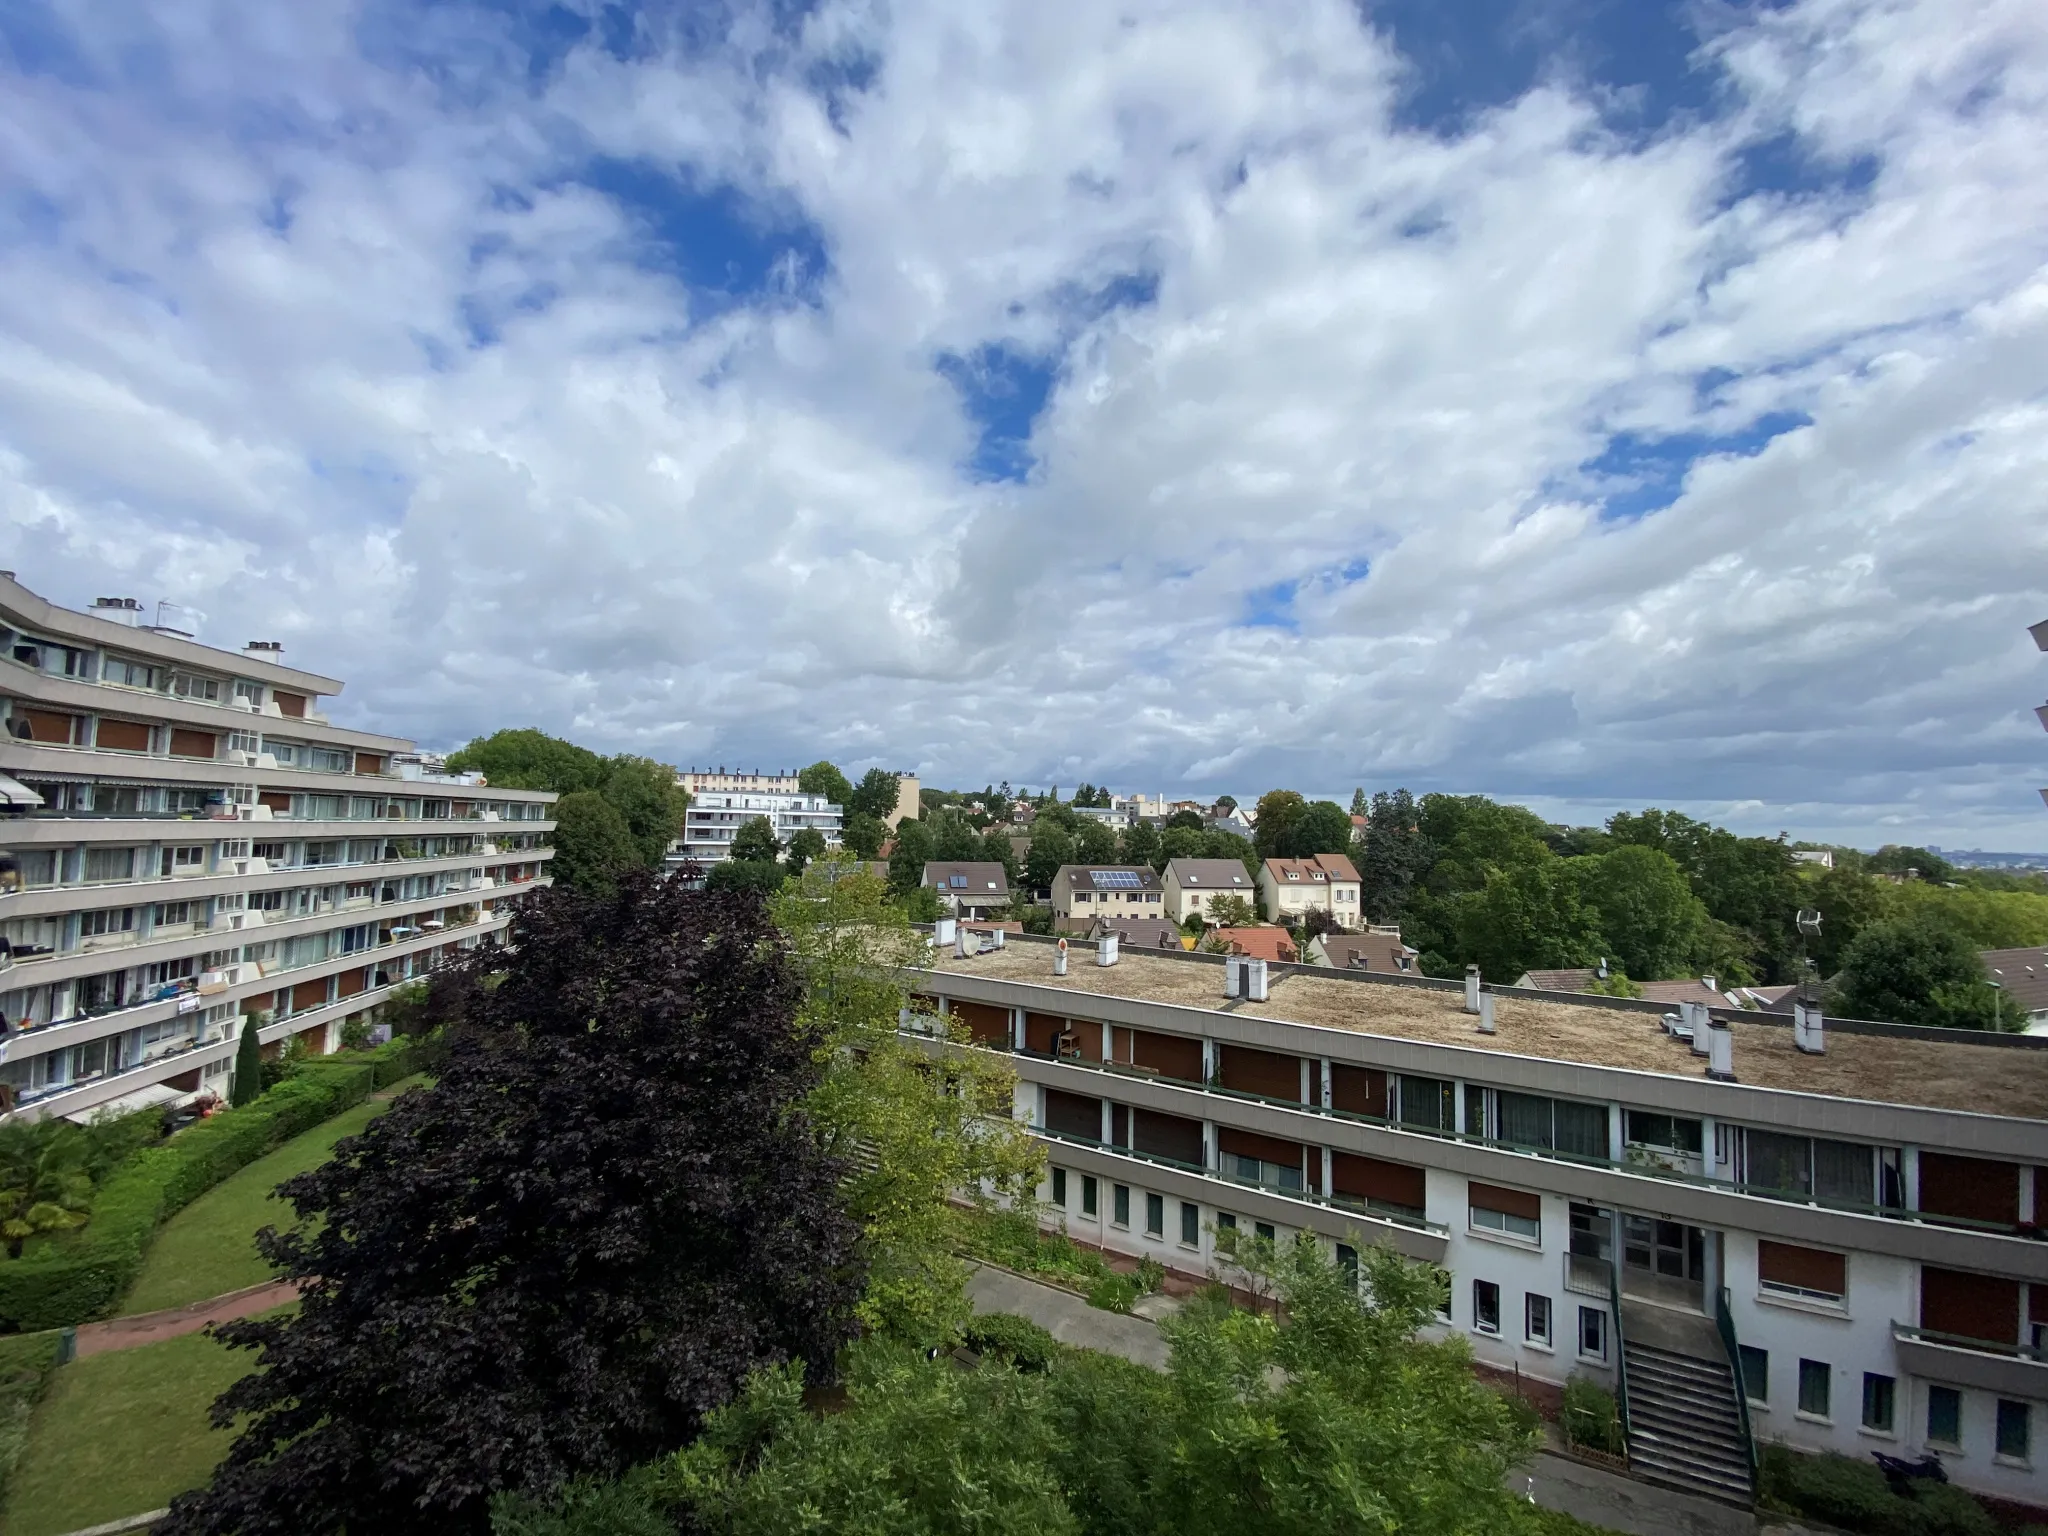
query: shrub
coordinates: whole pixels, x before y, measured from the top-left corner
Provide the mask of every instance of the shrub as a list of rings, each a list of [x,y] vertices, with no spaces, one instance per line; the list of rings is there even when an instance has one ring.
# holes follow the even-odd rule
[[[405,1041],[364,1053],[311,1059],[293,1076],[245,1106],[218,1113],[159,1145],[143,1149],[108,1177],[94,1196],[86,1225],[67,1240],[0,1264],[0,1322],[24,1332],[73,1325],[104,1314],[124,1295],[161,1223],[206,1190],[277,1145],[365,1099],[374,1087],[412,1073],[419,1053],[415,1042]]]
[[[1616,1402],[1612,1394],[1587,1377],[1574,1375],[1567,1382],[1563,1391],[1562,1422],[1566,1436],[1573,1444],[1603,1453],[1620,1455],[1625,1451]]]
[[[1915,1480],[1910,1497],[1897,1497],[1876,1465],[1842,1456],[1800,1454],[1780,1445],[1764,1446],[1760,1464],[1760,1491],[1766,1504],[1870,1536],[1997,1536],[1998,1526],[1976,1498],[1951,1485]]]
[[[1091,1284],[1087,1293],[1087,1300],[1091,1306],[1118,1313],[1128,1313],[1144,1292],[1136,1276],[1113,1274],[1100,1276]]]
[[[56,1365],[59,1335],[55,1331],[0,1339],[0,1501],[4,1501],[10,1489],[12,1475],[26,1446],[31,1415],[45,1390]]]
[[[1030,1373],[1045,1372],[1059,1347],[1051,1333],[1039,1325],[1014,1315],[996,1313],[977,1315],[963,1329],[963,1344],[984,1356],[1007,1361],[1020,1371]]]

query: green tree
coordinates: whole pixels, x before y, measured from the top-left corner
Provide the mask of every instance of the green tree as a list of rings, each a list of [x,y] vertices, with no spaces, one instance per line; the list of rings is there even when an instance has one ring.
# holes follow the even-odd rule
[[[90,1164],[90,1138],[84,1129],[60,1119],[35,1122],[0,1122],[0,1234],[11,1257],[19,1258],[29,1237],[78,1227],[86,1222],[93,1186]]]
[[[932,857],[943,861],[964,862],[979,860],[985,849],[981,835],[959,809],[949,808],[926,820],[932,839]]]
[[[1123,832],[1119,840],[1118,857],[1121,863],[1162,868],[1164,863],[1161,834],[1149,821],[1139,819]]]
[[[1627,974],[1637,980],[1657,980],[1687,975],[1699,951],[1710,918],[1675,861],[1663,851],[1638,844],[1625,844],[1606,854],[1571,860],[1568,865],[1578,876],[1582,894],[1594,914],[1599,931]]]
[[[1299,793],[1291,790],[1272,790],[1260,797],[1254,816],[1254,844],[1261,859],[1288,856],[1284,851],[1294,823],[1307,808],[1307,801]]]
[[[1368,917],[1375,922],[1399,923],[1412,890],[1427,876],[1435,858],[1435,848],[1420,826],[1420,811],[1406,788],[1374,794],[1365,830],[1354,843],[1354,858],[1361,877],[1361,904]]]
[[[1000,864],[1004,869],[1007,881],[1013,890],[1020,885],[1022,868],[1007,826],[999,824],[983,835],[979,857],[981,861]]]
[[[1208,905],[1209,918],[1214,926],[1231,928],[1257,926],[1261,921],[1252,900],[1246,897],[1227,893],[1215,897]]]
[[[804,827],[792,834],[787,846],[785,861],[790,875],[800,875],[808,864],[826,854],[828,845],[822,833],[814,828]]]
[[[829,803],[845,808],[853,798],[853,785],[835,765],[824,759],[800,771],[798,778],[798,788],[805,794],[824,796]]]
[[[262,1091],[262,1070],[261,1049],[256,1015],[244,1016],[231,1077],[229,1100],[231,1107],[242,1107],[253,1101]]]
[[[1656,848],[1672,856],[1711,916],[1746,936],[1745,961],[1757,971],[1775,979],[1795,979],[1793,958],[1799,948],[1792,920],[1802,901],[1791,850],[1783,839],[1746,838],[1677,813],[1652,808],[1640,813],[1620,813],[1606,824],[1614,841]]]
[[[864,813],[850,813],[845,818],[842,830],[842,844],[856,859],[873,860],[878,858],[881,846],[888,836],[888,828],[881,819]]]
[[[1899,889],[1865,875],[1842,868],[1824,870],[1795,882],[1797,905],[1821,913],[1820,934],[1801,938],[1805,952],[1822,977],[1832,977],[1841,970],[1846,952],[1864,929],[1897,916],[1902,905]]]
[[[1940,1027],[1990,1029],[2001,1009],[1977,952],[1964,936],[1942,923],[1923,916],[1873,924],[1865,928],[1847,948],[1831,1005],[1844,1016]],[[2022,1020],[2009,1016],[2008,1027],[2018,1027]]]
[[[638,853],[638,863],[654,870],[663,866],[670,847],[682,833],[689,796],[679,785],[674,768],[644,757],[622,755],[610,759],[600,792],[619,812]]]
[[[1198,832],[1204,829],[1204,820],[1197,812],[1190,810],[1181,810],[1172,813],[1166,818],[1165,830],[1183,829]]]
[[[765,816],[756,816],[743,823],[736,831],[729,849],[729,858],[740,861],[774,863],[781,855],[781,845],[770,820]]]
[[[1350,816],[1367,816],[1369,812],[1369,802],[1366,793],[1362,787],[1355,788],[1350,805]]]
[[[1476,962],[1486,978],[1510,984],[1531,968],[1591,966],[1607,948],[1591,910],[1581,900],[1578,882],[1567,864],[1544,849],[1544,859],[1489,875],[1481,890],[1461,894],[1452,905],[1451,926],[1455,947],[1450,957],[1460,966]]]
[[[845,804],[849,815],[858,813],[885,823],[895,810],[899,793],[899,780],[894,773],[878,767],[868,770],[854,788]]]
[[[1079,862],[1073,837],[1065,828],[1041,816],[1034,827],[1026,859],[1026,879],[1033,890],[1049,889],[1061,866]]]
[[[609,891],[625,871],[642,866],[640,851],[625,820],[616,807],[600,791],[586,790],[564,794],[554,807],[556,826],[552,841],[556,853],[548,868],[557,884],[588,893]]]
[[[936,857],[936,842],[931,827],[921,819],[907,819],[898,825],[895,836],[895,846],[890,856],[888,881],[890,889],[900,895],[916,888],[922,883],[924,866]]]
[[[481,771],[492,785],[497,787],[548,790],[563,794],[600,789],[608,775],[606,760],[585,748],[532,728],[499,730],[486,737],[477,737],[447,758],[447,767],[454,772]]]
[[[1348,813],[1333,801],[1318,801],[1303,805],[1292,817],[1276,842],[1282,858],[1309,858],[1319,854],[1347,854],[1351,848],[1354,830]]]
[[[1094,865],[1114,865],[1118,858],[1117,835],[1102,822],[1092,819],[1083,819],[1075,834],[1075,857],[1073,862]]]
[[[1244,867],[1249,878],[1255,885],[1259,871],[1260,860],[1254,845],[1250,840],[1222,830],[1204,832],[1200,857],[1216,859],[1236,858]]]
[[[711,866],[706,874],[704,884],[708,891],[747,892],[766,898],[773,895],[783,887],[786,876],[783,864],[772,860],[746,860],[729,858]]]
[[[1908,875],[1937,884],[1953,880],[1957,872],[1950,863],[1926,848],[1908,845],[1885,845],[1863,862],[1867,873]]]

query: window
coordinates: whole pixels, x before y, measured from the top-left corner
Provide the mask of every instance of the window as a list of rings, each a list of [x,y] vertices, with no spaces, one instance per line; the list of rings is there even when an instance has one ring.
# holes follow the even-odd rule
[[[263,690],[261,683],[237,679],[232,686],[235,699],[247,701],[252,704],[260,704]]]
[[[1084,1175],[1082,1179],[1081,1206],[1083,1215],[1089,1217],[1097,1217],[1099,1208],[1099,1197],[1098,1182],[1095,1177]]]
[[[1062,1209],[1066,1208],[1068,1200],[1067,1181],[1067,1170],[1054,1167],[1051,1171],[1052,1203]]]
[[[1161,1195],[1147,1193],[1146,1198],[1146,1234],[1155,1238],[1162,1238],[1164,1227],[1164,1200]]]
[[[135,928],[136,908],[106,909],[82,913],[79,920],[81,937],[107,936],[131,931]]]
[[[102,681],[120,686],[155,690],[160,669],[145,663],[109,655],[103,660]]]
[[[186,924],[194,920],[192,910],[194,903],[192,902],[159,903],[156,908],[154,923],[156,927],[162,927]]]
[[[1552,1343],[1552,1312],[1551,1299],[1546,1295],[1527,1293],[1525,1297],[1525,1339],[1530,1343],[1548,1346]]]
[[[1128,1227],[1130,1223],[1131,1201],[1131,1192],[1128,1186],[1117,1184],[1113,1186],[1112,1220],[1114,1224],[1123,1227]]]
[[[2000,1399],[1997,1403],[1995,1451],[1998,1457],[2018,1461],[2030,1460],[2030,1406],[2022,1401]]]
[[[221,683],[216,679],[200,677],[178,671],[172,675],[171,690],[176,696],[210,702],[218,702],[221,696]]]
[[[1398,1079],[1399,1121],[1406,1126],[1434,1130],[1450,1130],[1454,1127],[1453,1084],[1444,1081],[1403,1075]]]
[[[1427,1265],[1428,1269],[1435,1284],[1436,1296],[1435,1314],[1446,1323],[1452,1318],[1451,1288],[1451,1275],[1449,1269],[1436,1265]]]
[[[1894,1426],[1896,1384],[1894,1378],[1882,1374],[1866,1372],[1863,1377],[1862,1425],[1865,1429],[1890,1434]]]
[[[252,756],[261,750],[259,737],[255,732],[240,730],[229,731],[227,739],[229,750],[246,753]]]
[[[1958,1389],[1931,1384],[1928,1389],[1926,1435],[1927,1442],[1950,1448],[1960,1448],[1961,1395]]]
[[[1831,1417],[1831,1369],[1827,1363],[1801,1358],[1799,1365],[1798,1394],[1798,1413],[1824,1419]]]
[[[1336,1258],[1339,1269],[1345,1275],[1350,1286],[1356,1291],[1360,1283],[1360,1261],[1358,1251],[1350,1245],[1339,1242],[1336,1246]]]
[[[1181,1243],[1190,1247],[1198,1247],[1200,1240],[1200,1218],[1198,1205],[1185,1201],[1180,1203]]]
[[[162,849],[161,869],[164,876],[198,874],[205,872],[207,860],[207,852],[204,844]]]
[[[1541,1242],[1540,1196],[1522,1191],[1510,1190],[1471,1181],[1469,1185],[1469,1222],[1473,1229],[1495,1232],[1527,1242]]]
[[[1605,1360],[1607,1355],[1606,1332],[1606,1313],[1600,1309],[1582,1306],[1579,1310],[1578,1327],[1578,1353],[1585,1358]]]
[[[1752,1130],[1745,1132],[1746,1183],[1763,1188],[1846,1205],[1876,1204],[1875,1157],[1871,1146]]]
[[[1474,1327],[1479,1332],[1497,1335],[1500,1331],[1500,1289],[1497,1283],[1476,1279],[1473,1283],[1473,1309]]]
[[[134,850],[130,848],[88,848],[84,858],[84,881],[89,882],[123,880],[132,879],[134,871]]]
[[[1269,1243],[1276,1242],[1276,1230],[1273,1224],[1265,1222],[1255,1222],[1255,1233],[1258,1238]]]
[[[1606,1159],[1610,1154],[1607,1106],[1501,1091],[1494,1094],[1496,1126],[1492,1138],[1518,1146],[1557,1151],[1588,1158]]]
[[[1769,1356],[1767,1350],[1742,1344],[1739,1349],[1745,1397],[1753,1404],[1767,1407],[1769,1399]]]
[[[1839,1305],[1846,1294],[1846,1254],[1761,1239],[1758,1244],[1759,1287],[1765,1293]]]
[[[1701,1155],[1703,1144],[1702,1121],[1664,1114],[1629,1110],[1626,1117],[1626,1139],[1630,1144],[1656,1148],[1693,1155]]]
[[[317,770],[340,772],[350,772],[353,765],[352,755],[346,750],[312,746],[303,749],[304,762],[307,767]]]

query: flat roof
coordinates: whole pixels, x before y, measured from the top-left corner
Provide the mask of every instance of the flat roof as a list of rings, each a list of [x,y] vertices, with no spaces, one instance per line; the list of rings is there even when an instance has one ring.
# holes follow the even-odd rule
[[[1496,1035],[1479,1035],[1458,988],[1422,987],[1372,975],[1283,967],[1269,968],[1269,998],[1264,1004],[1224,998],[1222,967],[1209,959],[1125,950],[1112,967],[1098,967],[1086,949],[1072,953],[1068,976],[1055,976],[1047,947],[1020,943],[971,959],[937,956],[931,969],[1138,1001],[1227,1011],[1232,1014],[1546,1060],[1702,1079],[1704,1060],[1662,1029],[1658,1013],[1506,993],[1496,994]],[[1741,1084],[1827,1096],[2027,1119],[2048,1119],[2048,1050],[1984,1042],[1831,1029],[1820,1057],[1796,1052],[1789,1022],[1753,1021],[1732,1010],[1715,1010],[1733,1023],[1733,1068]]]

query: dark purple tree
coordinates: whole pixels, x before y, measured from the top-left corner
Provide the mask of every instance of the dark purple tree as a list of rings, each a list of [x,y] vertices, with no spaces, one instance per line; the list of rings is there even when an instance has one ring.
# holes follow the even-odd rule
[[[327,1164],[284,1185],[303,1225],[258,1239],[267,1257],[307,1285],[297,1316],[222,1325],[227,1344],[260,1351],[259,1366],[214,1404],[217,1425],[252,1416],[208,1487],[179,1497],[155,1530],[175,1536],[324,1536],[337,1532],[484,1532],[494,1490],[546,1491],[581,1475],[609,1476],[687,1440],[757,1365],[791,1359],[829,1363],[846,1340],[863,1279],[855,1228],[837,1195],[842,1170],[825,1156],[801,1105],[819,1078],[818,1037],[797,1021],[798,980],[760,899],[748,893],[690,892],[636,873],[605,897],[546,891],[513,922],[511,952],[469,962],[503,978],[474,990],[439,1081],[407,1094]]]

